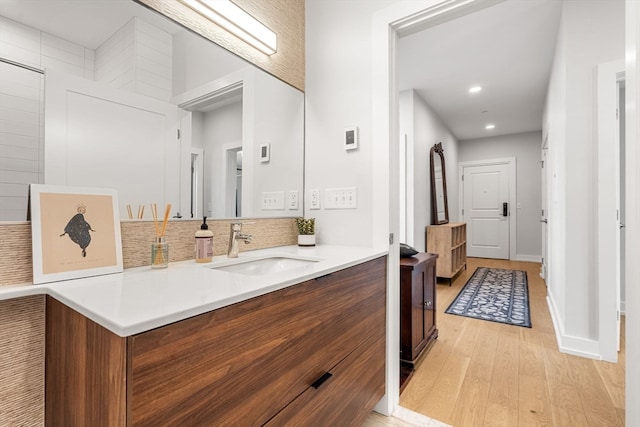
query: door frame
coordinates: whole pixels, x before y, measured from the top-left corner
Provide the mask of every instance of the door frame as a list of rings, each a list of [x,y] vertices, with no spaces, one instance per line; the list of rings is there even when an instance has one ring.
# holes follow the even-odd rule
[[[624,61],[614,61],[597,65],[597,107],[598,189],[597,204],[598,262],[599,316],[598,320],[599,330],[599,354],[601,359],[615,363],[618,357],[620,289],[620,256],[619,201],[618,197],[619,191],[619,126],[616,114],[618,107],[618,87],[619,75],[624,72]],[[611,283],[611,271],[615,274],[615,293],[607,284]]]
[[[545,132],[541,148],[541,191],[541,215],[540,219],[541,223],[541,250],[542,254],[541,259],[541,270],[540,275],[547,287],[549,286],[549,280],[548,280],[550,268],[549,264],[550,254],[550,247],[549,228],[548,224],[549,216],[549,208],[550,204],[549,199],[550,192],[549,187],[548,164],[548,138]]]
[[[509,235],[509,260],[517,260],[517,226],[517,205],[515,209],[516,201],[516,157],[509,157],[505,158],[458,162],[458,179],[459,217],[462,222],[466,222],[463,214],[464,210],[464,187],[463,176],[465,167],[485,166],[508,165],[509,181]]]
[[[374,410],[389,416],[398,408],[399,396],[399,377],[397,373],[399,366],[399,253],[397,236],[399,232],[399,161],[399,90],[396,78],[396,45],[399,36],[451,19],[483,9],[505,0],[426,0],[413,2],[397,2],[377,11],[372,17],[371,34],[372,59],[370,66],[372,73],[372,129],[371,136],[373,174],[372,188],[376,189],[372,195],[372,247],[388,252],[387,275],[387,308],[386,325],[387,337],[386,360],[386,393]]]

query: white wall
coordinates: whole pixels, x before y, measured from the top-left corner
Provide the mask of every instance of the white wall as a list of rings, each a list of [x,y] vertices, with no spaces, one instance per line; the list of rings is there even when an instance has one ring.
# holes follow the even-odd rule
[[[596,64],[622,59],[624,55],[624,2],[620,0],[609,1],[571,1],[563,3],[563,11],[546,107],[544,132],[548,133],[550,188],[549,224],[550,228],[550,255],[549,298],[561,348],[566,351],[598,358],[598,299],[596,233],[596,208],[597,150],[595,138],[596,76]]]
[[[253,102],[247,100],[247,108],[251,108],[253,119],[245,128],[245,133],[249,131],[253,132],[252,137],[243,137],[243,148],[252,154],[244,153],[244,161],[253,160],[253,166],[248,177],[243,169],[243,183],[245,177],[252,179],[251,190],[246,192],[243,184],[243,193],[252,198],[253,211],[248,211],[243,208],[243,216],[277,217],[282,216],[302,216],[303,177],[304,171],[303,159],[304,153],[304,106],[300,101],[300,94],[298,90],[263,72],[256,69],[253,73],[254,79],[252,94]],[[262,210],[261,203],[263,192],[280,192],[284,192],[285,206],[283,210]],[[287,196],[290,191],[297,191],[299,203],[296,209],[288,209]],[[270,144],[270,161],[260,162],[260,146],[266,143]]]
[[[430,149],[435,143],[442,142],[444,151],[447,183],[447,192],[450,222],[454,222],[458,217],[458,185],[457,180],[458,142],[443,122],[420,96],[412,90],[400,92],[400,135],[406,134],[408,143],[412,148],[412,156],[409,160],[413,162],[413,175],[409,178],[413,180],[412,193],[409,197],[413,200],[412,207],[413,226],[409,228],[414,231],[407,242],[421,252],[426,250],[425,234],[426,226],[431,224],[431,194],[430,171]]]
[[[625,144],[626,157],[625,167],[627,171],[626,192],[626,231],[629,237],[626,242],[626,253],[628,262],[625,273],[627,282],[625,295],[626,307],[626,359],[631,362],[626,364],[625,371],[625,425],[630,426],[640,425],[640,406],[636,403],[640,402],[640,364],[634,362],[640,359],[640,294],[638,284],[640,280],[640,267],[637,261],[640,257],[637,237],[640,232],[638,226],[640,222],[640,212],[639,208],[640,194],[639,188],[640,178],[640,153],[638,149],[639,133],[640,127],[638,126],[640,99],[640,69],[638,62],[640,55],[640,6],[637,1],[629,0],[625,3],[626,9],[625,36],[626,104],[626,121]]]
[[[236,102],[206,113],[193,112],[194,117],[202,117],[202,147],[204,151],[204,168],[205,172],[204,191],[204,206],[207,218],[224,218],[230,216],[227,211],[227,204],[225,198],[225,185],[226,181],[225,172],[226,148],[242,147],[242,102]]]
[[[540,155],[542,136],[542,132],[530,132],[525,133],[459,141],[459,161],[463,162],[511,157],[516,157],[516,168],[517,226],[516,233],[517,237],[516,258],[523,260],[540,260],[541,254],[541,233],[540,229],[541,205],[541,178]]]
[[[394,2],[393,0],[307,0],[305,9],[306,19],[306,55],[305,172],[305,190],[347,187],[357,187],[358,207],[353,210],[324,210],[324,203],[321,210],[306,211],[306,215],[315,217],[318,243],[369,246],[373,243],[372,231],[373,217],[372,207],[373,183],[372,110],[372,16],[374,12]],[[343,134],[345,126],[356,125],[360,131],[360,145],[357,150],[345,151]],[[309,202],[306,194],[307,207]]]
[[[253,67],[249,63],[224,49],[213,44],[209,41],[188,31],[181,31],[173,36],[173,72],[172,76],[173,96],[179,95],[238,70]]]

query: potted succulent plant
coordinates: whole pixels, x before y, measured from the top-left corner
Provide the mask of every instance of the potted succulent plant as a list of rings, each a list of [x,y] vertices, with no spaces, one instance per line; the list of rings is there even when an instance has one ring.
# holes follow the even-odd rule
[[[296,218],[296,223],[298,231],[298,246],[315,246],[315,218]]]

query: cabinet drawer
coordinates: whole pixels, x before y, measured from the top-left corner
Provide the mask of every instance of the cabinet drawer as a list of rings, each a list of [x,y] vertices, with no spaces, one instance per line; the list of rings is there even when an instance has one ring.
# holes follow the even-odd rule
[[[339,272],[284,289],[132,337],[128,339],[129,362],[128,367],[129,425],[142,426],[177,425],[183,426],[222,425],[242,426],[262,424],[304,391],[312,382],[330,369],[374,333],[385,330],[386,261],[384,257]]]
[[[384,394],[385,388],[385,336],[383,330],[354,351],[330,371],[331,377],[316,388],[310,387],[301,395],[266,424],[270,427],[289,426],[352,426],[362,425],[366,417]]]

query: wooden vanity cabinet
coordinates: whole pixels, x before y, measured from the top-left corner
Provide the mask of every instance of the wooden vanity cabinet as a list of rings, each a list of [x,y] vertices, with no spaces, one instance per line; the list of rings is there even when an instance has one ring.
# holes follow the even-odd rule
[[[329,425],[331,419],[357,426],[384,394],[385,375],[386,256],[341,271],[143,333],[124,338],[118,337],[52,298],[47,299],[46,398],[45,419],[48,426],[203,426],[310,425],[300,420],[313,420],[313,424]]]
[[[436,326],[436,260],[439,255],[428,253],[419,253],[412,257],[400,258],[400,357],[402,362],[412,368],[416,361],[425,349],[429,347],[439,335]]]

